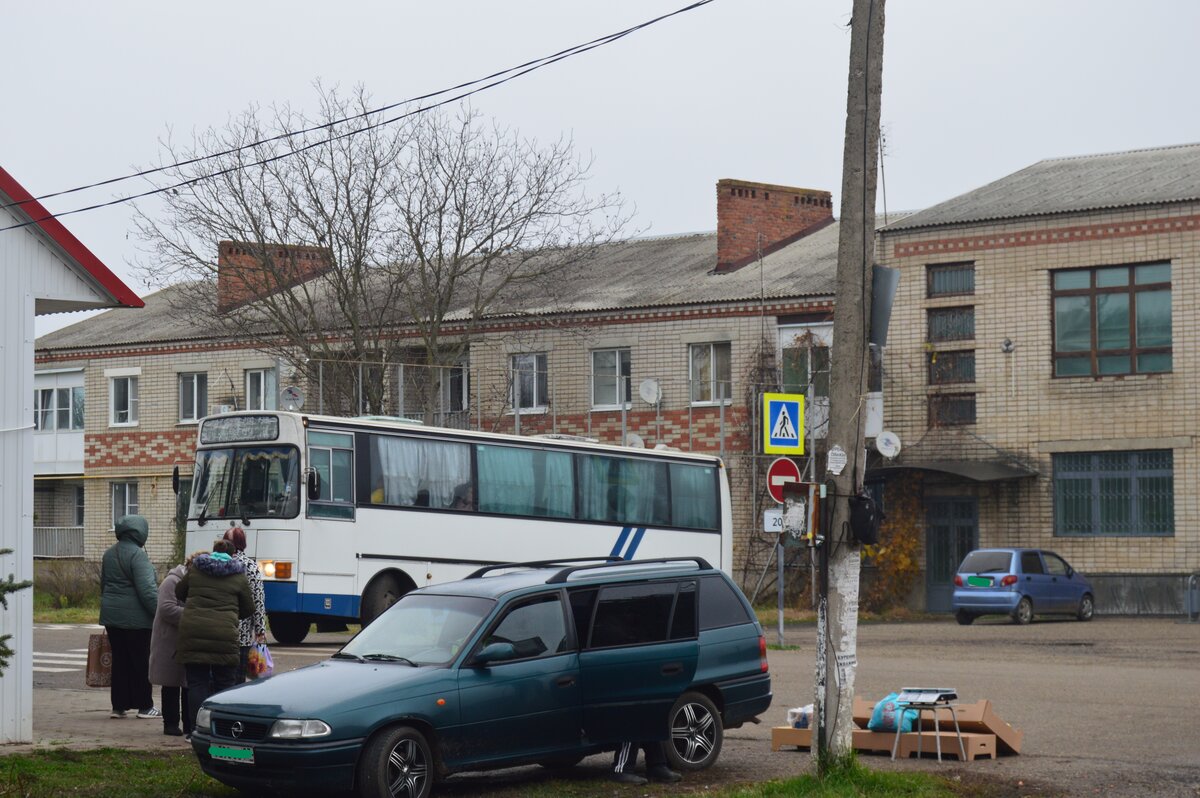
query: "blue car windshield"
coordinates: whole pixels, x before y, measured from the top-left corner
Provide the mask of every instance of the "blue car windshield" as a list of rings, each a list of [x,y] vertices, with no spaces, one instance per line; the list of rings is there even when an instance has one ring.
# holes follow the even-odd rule
[[[462,596],[410,593],[402,598],[357,635],[339,652],[339,658],[361,658],[372,661],[394,660],[419,665],[448,663],[458,654],[482,621],[491,611],[495,603],[492,599]]]

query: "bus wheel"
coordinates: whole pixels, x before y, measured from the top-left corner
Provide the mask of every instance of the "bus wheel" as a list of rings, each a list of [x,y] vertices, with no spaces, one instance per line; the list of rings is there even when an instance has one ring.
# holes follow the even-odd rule
[[[412,581],[393,573],[386,573],[378,576],[369,584],[363,595],[360,613],[360,620],[363,627],[367,626],[376,618],[394,604],[404,595],[415,587]]]
[[[268,613],[269,626],[272,634],[279,643],[288,645],[297,644],[303,641],[309,632],[310,624],[308,616],[292,613]]]

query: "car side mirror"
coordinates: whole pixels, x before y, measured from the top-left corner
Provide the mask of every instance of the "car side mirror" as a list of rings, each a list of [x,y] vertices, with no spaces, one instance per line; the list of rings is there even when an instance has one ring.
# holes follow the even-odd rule
[[[483,666],[496,662],[515,658],[516,654],[515,648],[512,643],[504,642],[494,642],[483,647],[474,657],[473,664]]]
[[[180,491],[180,472],[178,464],[173,468],[172,477],[172,488],[175,495],[178,496]]]
[[[307,471],[307,479],[308,499],[311,501],[319,497],[321,482],[319,473],[314,469]]]

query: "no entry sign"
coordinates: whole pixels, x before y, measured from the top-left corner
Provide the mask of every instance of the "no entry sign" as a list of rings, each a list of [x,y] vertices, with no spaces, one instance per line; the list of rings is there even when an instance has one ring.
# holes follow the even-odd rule
[[[801,474],[798,466],[789,458],[778,458],[769,465],[767,473],[767,487],[772,498],[781,505],[784,501],[784,487],[789,483],[801,483]]]

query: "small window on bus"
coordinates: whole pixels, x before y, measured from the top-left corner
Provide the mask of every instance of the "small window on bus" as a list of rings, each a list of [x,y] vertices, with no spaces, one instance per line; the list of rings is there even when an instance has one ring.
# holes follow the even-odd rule
[[[453,442],[383,435],[370,435],[370,473],[368,478],[371,504],[404,507],[423,507],[468,510],[473,509],[469,444]]]
[[[626,525],[666,526],[670,523],[668,496],[668,480],[667,463],[641,459],[591,455],[580,455],[579,460],[580,516],[583,520],[616,522]]]
[[[673,526],[710,530],[719,530],[719,490],[717,478],[718,467],[673,463],[670,466],[671,488],[671,522]]]
[[[477,449],[479,511],[483,512],[540,517],[569,518],[574,514],[574,484],[571,454],[564,452],[557,452],[525,447],[490,445],[480,444]]]
[[[353,435],[310,431],[308,435],[308,451],[309,465],[315,469],[320,478],[318,495],[309,497],[308,514],[313,517],[354,519],[353,494]]]

